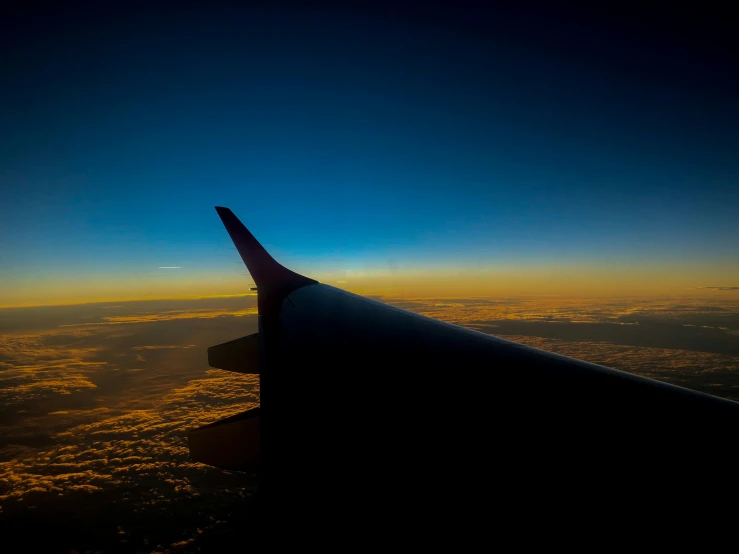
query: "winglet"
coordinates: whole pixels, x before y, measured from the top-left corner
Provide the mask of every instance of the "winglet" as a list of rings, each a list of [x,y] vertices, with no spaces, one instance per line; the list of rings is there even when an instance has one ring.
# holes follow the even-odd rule
[[[215,207],[216,210],[248,270],[258,287],[285,286],[297,287],[317,283],[315,280],[305,277],[286,268],[274,260],[271,256],[233,213],[230,209],[223,207]]]

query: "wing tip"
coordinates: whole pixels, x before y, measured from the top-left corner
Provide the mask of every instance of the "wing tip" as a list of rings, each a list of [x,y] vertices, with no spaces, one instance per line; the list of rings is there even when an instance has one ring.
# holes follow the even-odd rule
[[[294,272],[286,268],[274,260],[271,256],[230,209],[222,206],[214,206],[242,259],[258,287],[282,283],[301,284],[299,285],[317,283],[317,281]]]

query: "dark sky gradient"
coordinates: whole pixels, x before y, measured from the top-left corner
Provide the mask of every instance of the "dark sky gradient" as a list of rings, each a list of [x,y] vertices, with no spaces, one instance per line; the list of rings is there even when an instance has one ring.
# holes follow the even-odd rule
[[[0,75],[2,130],[0,134],[0,278],[12,284],[59,275],[115,279],[148,275],[160,265],[179,265],[192,275],[243,274],[212,206],[229,205],[280,260],[315,272],[373,267],[494,267],[498,264],[615,264],[674,263],[707,268],[705,279],[694,286],[728,286],[726,267],[737,275],[739,220],[739,124],[735,21],[718,12],[712,20],[695,13],[640,12],[614,18],[604,12],[490,7],[480,2],[441,7],[419,3],[367,8],[375,3],[304,8],[272,3],[212,7],[183,2],[178,9],[131,4],[115,9],[77,5],[53,8],[19,2],[2,14],[3,69]],[[1,305],[14,303],[7,290]]]

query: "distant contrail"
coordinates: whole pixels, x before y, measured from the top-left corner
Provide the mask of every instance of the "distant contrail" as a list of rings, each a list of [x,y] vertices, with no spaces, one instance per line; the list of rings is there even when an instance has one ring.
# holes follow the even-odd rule
[[[159,269],[180,269],[183,267],[181,266],[160,266]]]

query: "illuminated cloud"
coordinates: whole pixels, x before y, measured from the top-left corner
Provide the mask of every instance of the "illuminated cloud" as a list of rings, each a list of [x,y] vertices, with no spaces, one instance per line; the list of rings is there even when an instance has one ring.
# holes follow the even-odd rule
[[[86,551],[117,542],[134,551],[163,551],[176,543],[178,553],[200,549],[192,542],[217,530],[247,507],[254,481],[247,475],[225,472],[190,461],[185,438],[189,430],[259,405],[258,377],[207,369],[206,347],[256,330],[252,298],[195,299],[180,304],[167,302],[140,302],[23,310],[13,313],[18,330],[8,326],[0,337],[0,404],[7,409],[0,410],[0,518],[11,518],[18,536],[46,541],[34,531],[44,521],[57,521],[60,535],[54,538],[53,549]],[[101,512],[121,526],[82,532],[77,519],[100,521]],[[162,516],[175,506],[186,507],[177,526],[162,524]],[[31,333],[21,329],[47,329]],[[83,326],[69,327],[70,320]],[[129,323],[124,326],[112,324],[118,321]]]
[[[707,286],[705,287],[694,287],[697,289],[709,290],[720,291],[739,291],[739,286]]]
[[[187,348],[191,348],[195,346],[193,343],[188,345],[153,345],[135,346],[130,348],[133,350],[155,350],[164,349]]]
[[[53,434],[54,446],[43,449],[13,446],[3,448],[0,452],[6,460],[11,455],[12,459],[0,463],[0,503],[7,506],[9,501],[20,502],[41,492],[53,493],[58,496],[81,491],[92,492],[112,487],[137,488],[144,482],[149,486],[155,486],[163,479],[181,493],[195,493],[190,484],[190,474],[213,470],[190,461],[185,441],[186,433],[191,429],[257,406],[258,399],[257,380],[252,376],[238,375],[212,370],[202,379],[194,379],[184,387],[175,389],[159,403],[154,403],[146,409],[100,410],[81,410],[51,413],[62,417],[67,427]],[[178,498],[146,495],[146,503],[171,503]]]
[[[204,466],[190,461],[185,438],[189,430],[259,405],[258,377],[208,369],[206,347],[254,332],[257,325],[253,299],[240,297],[169,302],[141,302],[31,311],[46,326],[55,321],[55,328],[32,333],[12,331],[0,336],[0,399],[7,410],[0,412],[0,517],[11,517],[19,532],[31,535],[42,519],[60,521],[63,527],[74,531],[77,520],[107,514],[116,523],[92,536],[81,534],[58,538],[67,550],[98,550],[113,539],[132,551],[163,551],[168,548],[181,552],[198,551],[201,540],[234,524],[235,514],[245,514],[253,483],[247,476]],[[541,348],[731,398],[739,398],[739,357],[717,351],[739,339],[739,303],[706,299],[656,300],[634,299],[587,300],[560,298],[414,298],[386,299],[395,305]],[[656,346],[659,328],[683,334],[673,348]],[[175,527],[167,517],[175,507],[179,518]],[[627,344],[642,333],[645,344]],[[35,325],[18,314],[24,328]]]
[[[72,346],[54,346],[46,344],[39,337],[29,336],[2,336],[0,342],[0,400],[7,405],[57,394],[68,395],[80,390],[95,388],[95,384],[90,380],[90,374],[105,366],[107,362],[94,360],[97,350],[93,348],[76,348]]]
[[[107,316],[102,318],[102,321],[86,323],[62,324],[63,327],[76,327],[92,325],[104,325],[121,324],[142,323],[160,321],[166,321],[186,319],[194,319],[199,318],[203,319],[230,316],[238,317],[258,314],[257,308],[249,308],[242,310],[235,311],[223,310],[197,310],[193,311],[185,310],[177,310],[169,312],[124,316]]]

